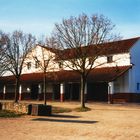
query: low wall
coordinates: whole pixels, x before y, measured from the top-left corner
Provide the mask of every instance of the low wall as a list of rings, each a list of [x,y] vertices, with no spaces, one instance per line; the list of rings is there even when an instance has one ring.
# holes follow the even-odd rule
[[[2,110],[10,110],[14,111],[28,114],[29,112],[29,104],[25,103],[21,103],[7,102],[1,102],[2,106]]]
[[[116,100],[116,101],[120,99],[123,99],[125,102],[140,102],[140,94],[137,94],[137,93],[116,93],[111,95],[112,96],[111,98],[112,98],[112,100]],[[117,99],[117,100],[116,99]]]

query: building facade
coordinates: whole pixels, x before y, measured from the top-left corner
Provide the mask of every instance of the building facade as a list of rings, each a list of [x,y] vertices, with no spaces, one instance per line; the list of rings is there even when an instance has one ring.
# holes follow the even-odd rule
[[[105,51],[96,59],[94,63],[93,68],[88,76],[85,91],[86,101],[96,101],[121,102],[140,102],[140,61],[139,57],[140,53],[140,38],[133,38],[131,39],[123,40],[102,44],[104,49],[106,47]],[[80,100],[80,76],[74,71],[65,66],[64,63],[69,59],[67,56],[71,50],[64,50],[64,55],[67,59],[62,61],[56,59],[56,55],[57,51],[46,47],[37,45],[32,50],[28,55],[25,61],[22,72],[21,79],[20,77],[19,98],[21,100],[25,100],[29,99],[34,100],[43,100],[43,80],[44,74],[46,75],[47,83],[46,87],[47,95],[48,100],[72,101],[76,101]],[[7,72],[0,78],[0,99],[14,99],[14,95],[15,79],[13,75]],[[90,53],[95,47],[90,46]],[[89,66],[90,60],[87,56],[87,62]],[[45,68],[46,73],[44,73],[44,66],[48,65]]]

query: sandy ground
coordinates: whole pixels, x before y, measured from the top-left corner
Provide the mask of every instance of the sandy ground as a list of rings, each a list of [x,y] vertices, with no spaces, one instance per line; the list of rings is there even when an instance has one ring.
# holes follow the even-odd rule
[[[103,103],[88,103],[87,106],[93,110],[86,112],[81,112],[83,113],[73,111],[68,113],[62,113],[55,116],[49,117],[24,116],[20,118],[12,118],[8,119],[2,118],[0,120],[0,140],[140,140],[140,105],[133,104],[117,105],[110,105]],[[68,107],[73,108],[78,107],[79,103],[48,103],[55,106]]]

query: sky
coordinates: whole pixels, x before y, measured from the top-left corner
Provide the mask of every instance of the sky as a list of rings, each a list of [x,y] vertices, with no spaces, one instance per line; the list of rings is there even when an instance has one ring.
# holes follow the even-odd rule
[[[90,16],[94,14],[102,14],[110,19],[115,26],[114,32],[119,33],[124,38],[131,38],[140,36],[140,0],[0,0],[0,30],[4,31],[5,32],[12,32],[15,30],[21,30],[26,33],[32,33],[32,34],[37,36],[38,38],[42,36],[50,36],[54,28],[55,23],[61,23],[62,19],[67,19],[71,16],[77,16],[83,13],[88,14],[86,15]]]

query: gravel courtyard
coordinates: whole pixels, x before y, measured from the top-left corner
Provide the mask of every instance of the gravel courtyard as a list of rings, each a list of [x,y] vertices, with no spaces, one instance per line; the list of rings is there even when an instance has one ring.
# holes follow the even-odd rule
[[[91,111],[85,112],[78,112],[74,111],[67,113],[63,113],[59,114],[49,117],[24,116],[20,118],[0,118],[0,140],[140,140],[140,105],[136,104],[119,104],[109,105],[106,103],[89,103],[85,105],[91,108]],[[79,106],[79,103],[72,102],[66,103],[61,103],[49,102],[49,104],[56,106],[70,108],[75,108]]]

